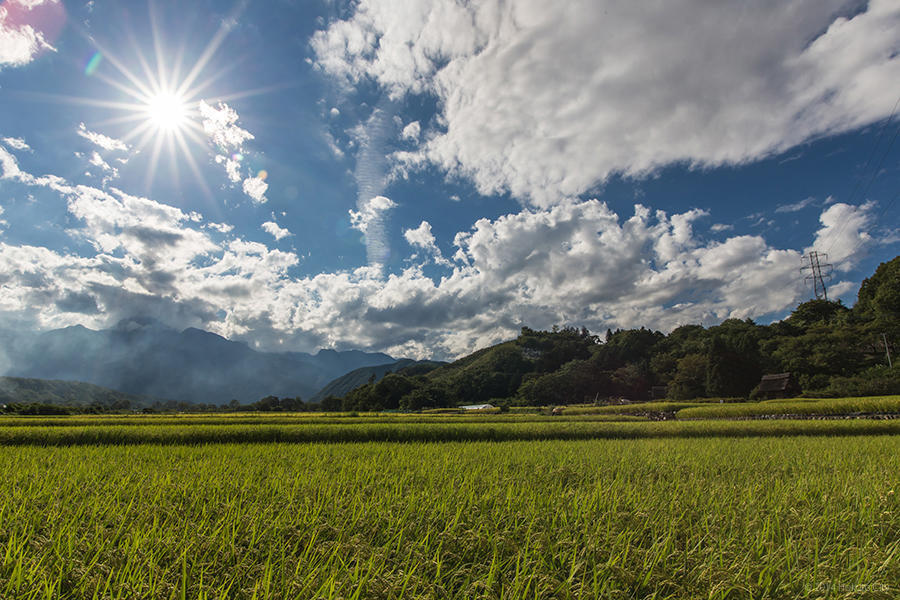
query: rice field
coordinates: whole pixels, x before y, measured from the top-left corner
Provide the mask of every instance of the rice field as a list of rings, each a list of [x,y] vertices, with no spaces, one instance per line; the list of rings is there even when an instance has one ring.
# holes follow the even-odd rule
[[[230,444],[395,442],[412,443],[442,442],[515,441],[665,438],[773,437],[798,435],[815,436],[859,436],[900,434],[900,420],[873,421],[867,420],[800,421],[785,420],[776,422],[712,420],[650,422],[642,420],[608,420],[600,418],[564,419],[549,417],[544,419],[502,422],[491,419],[481,420],[384,422],[377,420],[336,423],[305,422],[288,424],[197,423],[164,424],[144,423],[140,426],[126,425],[107,421],[86,425],[40,426],[40,421],[30,421],[31,426],[0,426],[0,446],[28,446],[141,445],[179,445]]]
[[[258,444],[35,447],[7,448],[0,456],[4,477],[0,503],[0,598],[743,598],[896,597],[900,587],[900,507],[897,473],[900,468],[900,436],[864,436],[436,443]]]
[[[603,415],[567,418],[524,415],[437,415],[242,415],[3,418],[0,426],[0,598],[173,598],[433,599],[682,598],[897,598],[900,592],[900,421],[610,421]]]
[[[740,418],[775,415],[818,416],[831,416],[865,414],[879,414],[900,413],[900,396],[891,396],[848,398],[801,399],[773,400],[755,403],[717,404],[682,408],[675,414],[678,419]]]

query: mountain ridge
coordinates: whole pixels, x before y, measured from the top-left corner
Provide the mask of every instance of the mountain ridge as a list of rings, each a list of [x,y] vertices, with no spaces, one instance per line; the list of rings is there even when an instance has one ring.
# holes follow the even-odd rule
[[[144,317],[131,317],[120,321],[110,328],[94,330],[78,325],[32,334],[20,334],[7,350],[6,376],[50,380],[80,381],[129,394],[193,403],[222,404],[234,399],[242,403],[253,402],[270,395],[308,399],[332,380],[357,368],[393,362],[395,358],[383,353],[369,353],[358,350],[342,351],[323,349],[314,354],[298,352],[262,352],[252,349],[246,342],[230,340],[212,332],[192,327],[179,331],[155,319]]]

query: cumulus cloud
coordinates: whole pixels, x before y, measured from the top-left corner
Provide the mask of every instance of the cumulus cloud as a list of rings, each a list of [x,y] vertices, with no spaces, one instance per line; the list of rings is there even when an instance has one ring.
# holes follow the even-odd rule
[[[93,151],[91,156],[88,162],[93,166],[98,168],[103,172],[108,174],[104,179],[104,184],[118,177],[118,170],[107,163],[97,151]]]
[[[873,0],[856,12],[846,0],[787,0],[775,6],[764,3],[674,1],[649,10],[639,3],[572,0],[563,11],[556,4],[535,0],[460,3],[455,0],[404,0],[402,9],[385,0],[360,0],[346,18],[334,21],[311,39],[319,68],[347,86],[374,79],[396,99],[409,94],[431,94],[439,100],[443,127],[414,151],[395,154],[399,174],[429,164],[472,179],[483,195],[506,191],[539,207],[582,193],[614,173],[640,177],[672,162],[702,167],[744,163],[784,151],[810,139],[857,128],[888,116],[900,91],[900,59],[896,34],[900,27],[900,7],[895,0]]]
[[[351,221],[351,227],[361,232],[365,238],[367,251],[367,257],[369,265],[378,270],[388,260],[390,250],[386,235],[386,228],[387,212],[397,205],[387,197],[378,195],[368,199],[358,201],[357,206],[359,210],[348,210]]]
[[[384,196],[375,196],[363,204],[359,211],[352,210],[348,211],[351,219],[351,226],[364,234],[368,234],[372,228],[377,226],[384,220],[384,213],[392,208],[396,207],[396,203]]]
[[[407,242],[412,246],[420,248],[430,254],[434,259],[437,264],[441,264],[447,266],[451,266],[451,262],[444,258],[437,244],[431,228],[431,224],[423,220],[417,228],[405,230],[403,235]]]
[[[88,130],[84,123],[80,123],[76,133],[87,140],[105,150],[110,151],[120,151],[127,152],[130,148],[125,142],[94,131]]]
[[[263,203],[267,202],[267,198],[265,197],[265,193],[268,189],[268,185],[262,177],[256,176],[244,179],[242,187],[244,193],[257,203]]]
[[[266,232],[273,236],[277,240],[279,241],[284,238],[293,235],[288,229],[280,227],[278,224],[273,221],[263,222],[261,227]]]
[[[0,313],[49,328],[79,323],[97,328],[134,313],[158,316],[176,326],[195,326],[271,348],[313,349],[319,347],[379,349],[401,355],[453,357],[514,336],[522,325],[544,328],[557,324],[583,325],[592,330],[646,326],[668,331],[681,324],[783,314],[808,294],[798,272],[801,250],[772,247],[762,235],[737,235],[711,242],[705,234],[706,211],[694,210],[671,214],[637,204],[632,215],[619,215],[602,201],[570,199],[550,207],[525,209],[493,219],[482,218],[449,240],[456,251],[442,278],[428,277],[420,263],[387,275],[374,266],[296,278],[289,271],[300,262],[298,255],[239,238],[220,239],[229,227],[206,221],[201,215],[117,190],[74,184],[55,176],[36,177],[20,170],[13,156],[0,146],[0,163],[5,183],[54,189],[64,198],[72,224],[69,234],[81,241],[82,253],[0,242]],[[872,206],[835,203],[823,210],[812,247],[834,244],[833,256],[852,260],[871,242]],[[368,234],[394,202],[377,196],[360,211],[353,211],[354,226]],[[431,224],[425,221],[403,235],[414,248],[441,257]],[[854,289],[852,282],[837,281],[828,288],[834,295]],[[273,219],[267,228],[274,237],[281,230]]]
[[[849,271],[855,266],[860,257],[860,252],[873,242],[873,237],[869,232],[873,219],[872,211],[875,205],[872,201],[859,206],[837,203],[831,205],[821,213],[819,220],[822,226],[817,232],[813,244],[804,251],[808,252],[814,250],[827,253],[829,261],[834,263],[836,271]]]
[[[238,125],[239,115],[235,109],[223,102],[212,106],[201,100],[198,105],[202,127],[209,140],[216,148],[215,162],[224,166],[227,178],[233,185],[242,182],[242,191],[256,203],[265,203],[268,199],[264,196],[269,186],[265,181],[266,176],[246,171],[246,175],[241,171],[245,152],[244,143],[254,139],[253,134]]]
[[[42,4],[57,4],[57,0],[50,0],[46,2],[42,0],[14,0],[0,6],[0,69],[4,66],[20,67],[29,63],[42,51],[57,51],[47,40],[43,33],[35,29],[31,24],[13,19],[9,11],[22,8],[30,10]]]
[[[427,221],[422,221],[416,229],[408,229],[404,231],[404,237],[407,241],[411,245],[425,249],[431,249],[436,247],[435,243],[435,239],[432,233],[431,226]]]
[[[224,234],[230,233],[234,229],[234,225],[223,223],[207,223],[205,226],[206,228],[214,230]]]
[[[711,226],[710,229],[713,232],[718,233],[735,229],[733,225],[729,224],[716,223]]]
[[[2,141],[6,146],[15,150],[24,151],[29,151],[31,150],[30,146],[26,143],[24,139],[18,138],[7,137],[2,139]]]
[[[420,125],[418,121],[413,121],[404,127],[401,132],[401,137],[406,140],[418,141],[421,131]]]
[[[216,155],[214,160],[218,164],[223,164],[225,168],[226,174],[230,182],[235,183],[241,182],[242,178],[240,170],[241,164],[239,160],[223,155]]]
[[[224,150],[239,151],[246,141],[254,139],[253,135],[236,124],[240,115],[232,108],[223,102],[214,107],[201,100],[198,106],[202,121],[202,126],[209,139],[218,147]]]

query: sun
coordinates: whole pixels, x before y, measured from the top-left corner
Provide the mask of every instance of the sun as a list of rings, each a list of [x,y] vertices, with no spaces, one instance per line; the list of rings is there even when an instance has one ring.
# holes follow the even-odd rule
[[[100,126],[114,126],[118,131],[115,136],[132,149],[132,156],[142,155],[137,164],[147,164],[145,185],[150,190],[161,162],[169,163],[163,182],[178,184],[181,170],[188,167],[208,199],[214,198],[196,159],[209,152],[210,138],[201,108],[206,104],[213,106],[234,99],[265,93],[281,86],[272,86],[223,94],[216,90],[224,79],[237,68],[237,64],[225,64],[212,68],[214,55],[225,40],[243,7],[241,3],[234,10],[231,18],[223,19],[217,31],[202,47],[166,39],[152,1],[148,16],[150,39],[141,44],[135,32],[125,32],[131,47],[120,40],[116,45],[108,45],[94,36],[87,39],[96,50],[84,69],[85,75],[107,85],[106,97],[98,96],[87,98],[65,96],[61,100],[108,109],[109,116],[92,124]]]
[[[167,92],[161,92],[147,99],[146,114],[150,124],[158,130],[165,132],[171,132],[180,131],[187,125],[190,111],[188,102],[182,97],[175,93]]]

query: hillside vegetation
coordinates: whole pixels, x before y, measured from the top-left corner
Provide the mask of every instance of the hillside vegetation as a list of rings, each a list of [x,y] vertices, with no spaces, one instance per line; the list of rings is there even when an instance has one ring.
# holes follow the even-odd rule
[[[64,414],[70,409],[94,409],[99,411],[135,409],[152,405],[157,399],[124,393],[99,386],[82,382],[9,377],[0,377],[0,405],[5,405],[3,411],[24,414]]]
[[[804,392],[823,397],[887,395],[900,393],[900,368],[890,369],[886,363],[884,339],[889,347],[900,338],[900,256],[880,265],[874,274],[863,282],[853,309],[835,301],[813,300],[799,305],[786,320],[762,326],[750,320],[729,319],[708,329],[698,325],[683,325],[667,335],[646,328],[609,331],[601,338],[583,329],[568,327],[541,332],[524,327],[516,339],[484,349],[423,374],[399,371],[378,381],[361,385],[346,395],[340,403],[342,410],[414,410],[491,402],[500,405],[563,405],[616,397],[648,401],[655,385],[664,390],[668,400],[681,401],[702,398],[754,398],[762,374],[790,372]]]
[[[429,361],[416,361],[412,359],[401,359],[391,363],[379,365],[362,367],[349,372],[333,380],[326,385],[308,401],[312,403],[319,403],[327,397],[341,398],[354,389],[367,383],[378,381],[388,374],[402,370],[408,374],[419,372],[423,373],[442,364],[437,362]]]

